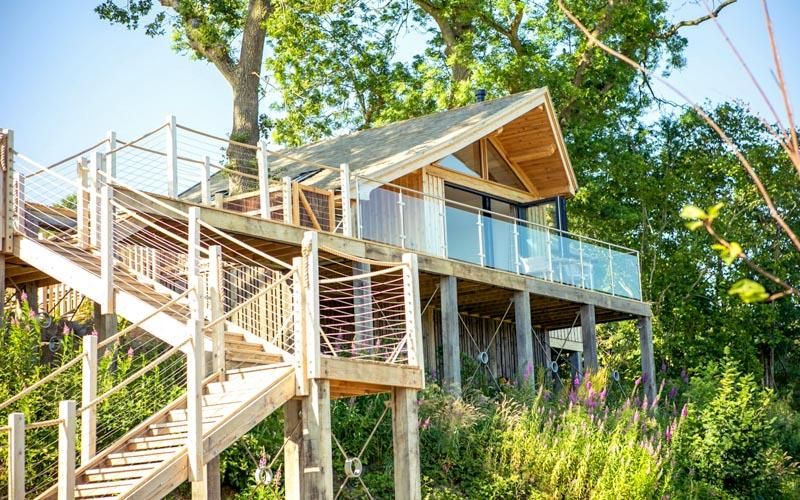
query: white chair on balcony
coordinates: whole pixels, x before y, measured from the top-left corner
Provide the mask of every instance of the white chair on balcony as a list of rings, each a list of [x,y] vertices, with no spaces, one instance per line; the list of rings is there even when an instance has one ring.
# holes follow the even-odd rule
[[[548,257],[545,255],[536,255],[538,256],[524,257],[520,257],[521,270],[524,274],[545,279],[549,281],[553,281],[553,272]]]

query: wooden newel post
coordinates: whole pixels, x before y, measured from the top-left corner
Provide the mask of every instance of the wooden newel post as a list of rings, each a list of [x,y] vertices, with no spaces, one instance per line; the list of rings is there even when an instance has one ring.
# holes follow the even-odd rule
[[[166,131],[166,161],[167,183],[167,194],[171,197],[177,197],[178,175],[178,171],[177,166],[178,162],[177,141],[177,124],[175,115],[168,115],[166,119],[167,124]]]
[[[77,233],[78,243],[81,248],[88,249],[90,244],[90,196],[89,161],[87,157],[81,157],[77,164],[77,173],[79,180],[79,190],[77,194],[76,206],[77,214]]]
[[[97,335],[86,335],[82,338],[83,348],[82,373],[82,393],[81,400],[83,406],[97,398],[97,368],[98,364],[97,341]],[[96,407],[92,406],[85,409],[81,415],[81,464],[85,465],[93,458],[96,452]]]
[[[319,297],[319,271],[318,248],[318,233],[309,231],[304,233],[302,244],[302,251],[304,279],[304,322],[305,327],[303,335],[305,339],[305,353],[308,378],[317,378],[319,374],[320,352],[320,320]]]
[[[58,480],[57,487],[58,491],[57,496],[58,500],[73,500],[75,491],[75,444],[76,422],[76,403],[73,399],[66,401],[61,401],[59,405],[58,444]]]
[[[269,193],[269,173],[268,152],[267,141],[260,139],[258,145],[257,159],[258,171],[258,178],[259,200],[260,212],[261,218],[269,220],[271,217],[271,212]]]
[[[304,300],[304,280],[303,276],[304,266],[302,257],[295,257],[292,262],[295,274],[292,284],[293,345],[297,368],[295,371],[296,383],[296,393],[299,397],[308,395],[308,374],[305,333],[306,329],[304,318],[305,305]]]
[[[293,224],[293,183],[291,177],[286,176],[282,178],[282,184],[283,222],[286,224]]]
[[[25,500],[25,417],[23,413],[12,413],[8,416],[9,436],[8,463],[8,496],[9,500]]]
[[[187,323],[187,329],[190,340],[190,348],[187,352],[187,442],[189,465],[189,478],[192,483],[192,492],[207,492],[206,484],[202,427],[202,381],[205,375],[204,364],[204,343],[202,317],[203,305],[203,294],[199,269],[200,232],[199,223],[200,207],[191,207],[188,211],[188,248],[187,271],[189,292],[188,298],[190,317]]]
[[[90,163],[88,175],[89,179],[89,206],[88,210],[90,238],[89,239],[91,247],[96,249],[100,247],[100,242],[101,238],[100,231],[100,192],[102,181],[100,172],[104,171],[104,155],[100,152],[96,152],[94,157]]]
[[[222,246],[215,245],[208,248],[208,296],[210,315],[210,321],[214,322],[224,315],[223,304],[223,283]],[[212,368],[214,372],[220,372],[224,374],[225,370],[225,343],[224,334],[225,326],[223,320],[213,326],[211,333],[213,349],[212,362]]]
[[[101,278],[103,285],[101,308],[102,315],[114,314],[115,310],[114,297],[114,219],[112,202],[113,192],[112,186],[104,179],[101,186],[100,193],[100,226]]]
[[[210,186],[210,160],[209,156],[204,156],[204,160],[203,165],[201,171],[201,178],[200,182],[201,190],[201,204],[206,205],[211,205]]]
[[[117,175],[116,150],[117,146],[117,136],[115,131],[109,131],[107,134],[108,147],[108,151],[107,156],[108,167],[107,171],[112,179],[116,179]]]
[[[342,204],[342,233],[346,236],[353,237],[354,233],[353,229],[354,225],[351,192],[351,177],[349,164],[343,162],[340,166],[341,206]]]
[[[403,274],[405,309],[405,320],[408,350],[408,365],[419,367],[423,374],[424,379],[425,359],[423,349],[422,330],[421,307],[419,292],[418,271],[418,255],[413,253],[404,253],[401,258],[404,265]]]

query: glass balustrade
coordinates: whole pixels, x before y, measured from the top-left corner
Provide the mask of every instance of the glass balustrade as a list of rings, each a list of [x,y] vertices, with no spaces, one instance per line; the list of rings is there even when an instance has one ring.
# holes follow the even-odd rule
[[[360,183],[357,211],[360,238],[376,241],[427,254],[445,257],[474,264],[637,300],[641,299],[640,275],[638,254],[634,251],[450,201],[395,187],[365,187],[367,183]]]

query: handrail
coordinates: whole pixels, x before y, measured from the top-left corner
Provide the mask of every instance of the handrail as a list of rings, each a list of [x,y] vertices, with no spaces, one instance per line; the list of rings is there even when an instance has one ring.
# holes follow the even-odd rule
[[[163,361],[172,355],[193,339],[189,338],[169,349],[138,371],[107,391],[103,394],[84,404],[77,412],[79,415],[88,409],[93,407],[104,400],[117,392],[129,384],[154,368]]]
[[[234,238],[222,231],[200,219],[198,221],[199,225],[217,234],[263,258],[288,270],[292,270],[292,266],[283,261],[265,253],[240,240]]]
[[[401,264],[395,266],[372,272],[349,276],[345,276],[334,278],[320,279],[319,284],[333,284],[340,283],[362,279],[365,279],[402,270],[407,266],[405,264]]]
[[[292,269],[276,281],[272,283],[247,299],[247,300],[238,305],[222,316],[204,325],[202,329],[208,330],[231,317],[231,316],[240,311],[271,290],[282,283],[288,280],[289,277],[293,275],[296,270]]]
[[[117,140],[118,143],[122,143],[123,145],[116,148],[112,149],[105,154],[110,155],[128,147],[132,146],[136,143],[152,135],[170,125],[166,123],[152,130],[133,140],[134,141],[124,142]]]
[[[81,151],[63,159],[57,162],[50,164],[42,170],[49,170],[76,158],[100,146],[108,141],[107,138]],[[28,175],[24,178],[29,178],[34,177],[42,173],[42,171],[38,172],[35,172]]]
[[[29,423],[25,425],[25,430],[29,430],[47,427],[51,426],[58,425],[64,422],[64,420],[59,418],[60,419],[54,419],[36,422]]]
[[[138,195],[147,199],[171,212],[188,219],[188,214],[177,209],[155,198],[150,195],[139,190],[125,183],[121,182],[116,178],[107,173],[99,170],[99,174],[106,178],[106,182],[110,181],[110,185],[122,187],[133,192]]]

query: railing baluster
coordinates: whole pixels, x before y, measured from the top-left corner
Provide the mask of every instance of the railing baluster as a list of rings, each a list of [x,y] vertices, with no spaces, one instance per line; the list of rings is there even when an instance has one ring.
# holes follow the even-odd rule
[[[166,162],[167,184],[167,195],[174,198],[177,197],[178,175],[178,171],[177,166],[178,162],[176,117],[173,115],[168,115],[166,119],[168,126],[165,128],[166,132]]]
[[[351,193],[350,172],[349,163],[341,163],[340,168],[341,204],[342,206],[342,233],[346,236],[353,237],[353,223],[352,216]]]
[[[211,205],[210,188],[210,158],[206,155],[204,159],[203,165],[201,169],[201,177],[200,181],[201,193],[201,204],[206,205]]]
[[[485,246],[483,230],[483,226],[482,215],[479,210],[477,213],[477,222],[476,222],[478,229],[479,256],[480,265],[485,267]]]
[[[514,269],[517,274],[520,274],[521,255],[520,254],[519,239],[520,235],[519,231],[518,222],[515,218],[513,224],[514,253]]]
[[[258,145],[257,163],[258,167],[259,197],[260,209],[261,218],[269,220],[271,217],[271,211],[269,193],[269,174],[268,151],[267,143],[264,139],[260,139]]]
[[[8,496],[9,500],[25,500],[25,415],[22,413],[12,413],[8,415],[9,437],[8,462]]]
[[[75,446],[76,416],[76,403],[73,399],[66,401],[61,401],[59,405],[58,444],[58,491],[57,496],[58,500],[73,500],[75,491]]]
[[[223,300],[223,282],[222,248],[219,244],[208,247],[208,305],[210,313],[210,321],[213,323],[224,315]],[[213,325],[211,335],[213,348],[212,365],[213,371],[224,375],[226,367],[225,364],[225,338],[224,340],[225,327],[224,322],[218,322]]]
[[[398,192],[398,200],[397,202],[399,215],[400,235],[400,245],[402,249],[406,249],[406,239],[404,219],[404,208],[405,204],[403,198],[403,191],[401,188]]]

